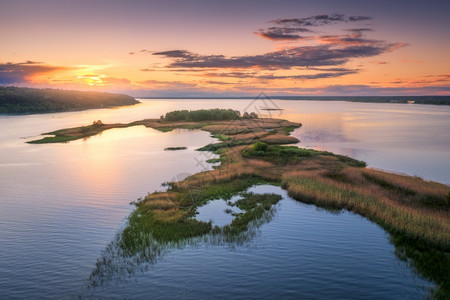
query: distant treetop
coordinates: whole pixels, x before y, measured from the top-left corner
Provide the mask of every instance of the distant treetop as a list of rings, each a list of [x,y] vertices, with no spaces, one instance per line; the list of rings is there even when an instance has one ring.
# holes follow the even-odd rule
[[[245,112],[241,117],[241,113],[237,110],[229,109],[202,109],[198,110],[178,110],[166,113],[164,118],[160,118],[166,121],[209,121],[232,120],[236,120],[242,118],[258,118],[257,114],[253,112],[249,114],[250,113]]]

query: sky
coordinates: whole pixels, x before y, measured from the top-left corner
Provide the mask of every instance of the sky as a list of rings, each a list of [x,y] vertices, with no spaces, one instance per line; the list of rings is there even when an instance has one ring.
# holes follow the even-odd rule
[[[450,95],[450,1],[385,0],[369,1],[325,0],[223,1],[83,0],[0,0],[0,85],[28,87],[107,91],[124,93],[137,97],[201,97],[254,96],[262,92],[271,95],[304,96],[433,95]]]

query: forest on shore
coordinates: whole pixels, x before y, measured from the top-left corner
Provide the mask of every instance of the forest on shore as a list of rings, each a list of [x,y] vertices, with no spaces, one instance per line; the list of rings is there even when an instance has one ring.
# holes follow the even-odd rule
[[[81,91],[54,89],[42,89],[14,87],[0,87],[0,114],[18,114],[41,113],[72,111],[99,108],[104,108],[120,106],[133,105],[139,103],[135,98],[127,95],[102,92]]]

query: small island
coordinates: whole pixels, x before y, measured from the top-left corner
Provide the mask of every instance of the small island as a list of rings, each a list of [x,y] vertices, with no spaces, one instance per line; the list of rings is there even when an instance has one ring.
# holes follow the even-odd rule
[[[65,129],[47,133],[53,135],[30,143],[61,143],[88,137],[108,129],[142,125],[166,132],[178,128],[208,130],[219,142],[203,146],[199,151],[212,151],[221,157],[210,162],[221,162],[212,170],[194,174],[181,181],[166,183],[167,191],[151,193],[136,203],[137,208],[131,215],[122,236],[123,242],[137,241],[144,231],[161,243],[172,243],[208,234],[227,236],[235,236],[245,231],[250,223],[256,220],[281,199],[273,194],[244,194],[242,199],[236,204],[243,212],[236,215],[231,224],[222,227],[212,226],[211,222],[198,221],[194,217],[198,208],[211,200],[221,198],[228,199],[256,184],[267,184],[278,185],[288,191],[289,196],[299,201],[332,210],[346,209],[365,217],[382,227],[391,234],[391,241],[402,250],[397,255],[411,261],[411,265],[426,277],[435,281],[440,286],[435,295],[447,295],[450,290],[450,221],[449,217],[450,201],[450,187],[440,183],[425,181],[420,178],[395,174],[367,168],[364,162],[346,156],[285,145],[299,142],[289,134],[302,124],[280,119],[260,118],[255,114],[240,115],[239,111],[216,109],[208,110],[170,112],[158,119],[148,119],[125,124],[104,124],[99,120],[88,126]]]
[[[178,146],[176,147],[168,147],[163,150],[168,151],[176,151],[181,150],[185,150],[188,148],[185,146]]]
[[[0,87],[0,114],[20,114],[43,113],[61,112],[70,111],[75,111],[98,108],[106,108],[131,105],[139,103],[135,98],[126,95],[101,92],[79,91],[52,89],[21,88],[17,87]]]

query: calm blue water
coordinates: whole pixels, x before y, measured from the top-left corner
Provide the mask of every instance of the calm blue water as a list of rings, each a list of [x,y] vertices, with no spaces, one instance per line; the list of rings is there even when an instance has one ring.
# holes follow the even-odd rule
[[[129,264],[130,260],[138,260],[139,254],[132,259],[115,257],[113,265],[109,265],[111,280],[106,280],[102,286],[85,290],[81,295],[89,297],[98,296],[123,298],[130,297],[200,299],[216,298],[220,299],[279,298],[289,299],[310,298],[329,298],[400,299],[425,298],[430,284],[413,274],[405,263],[398,261],[393,253],[395,248],[389,243],[387,234],[376,225],[357,215],[348,212],[332,213],[319,209],[314,206],[300,203],[287,196],[286,192],[278,187],[264,185],[251,188],[250,191],[257,193],[273,193],[282,194],[283,198],[276,207],[271,220],[259,227],[255,228],[256,236],[240,245],[234,243],[217,245],[206,242],[201,242],[174,250],[169,249],[163,257],[158,257],[156,264],[136,263],[133,275],[114,278],[114,272]],[[200,214],[199,219],[214,219],[223,215],[223,207],[212,202]]]
[[[243,245],[223,245],[199,243],[172,249],[162,249],[165,254],[156,257],[156,263],[131,263],[130,275],[111,276],[102,286],[87,289],[98,260],[102,258],[116,236],[126,224],[126,219],[134,207],[128,204],[154,190],[163,190],[161,184],[211,167],[205,161],[214,156],[194,150],[213,141],[206,132],[181,130],[165,133],[142,127],[111,130],[89,139],[63,144],[32,145],[24,143],[44,132],[87,124],[99,119],[105,122],[126,122],[159,116],[167,111],[184,108],[192,109],[214,107],[257,110],[261,104],[234,100],[215,102],[204,100],[152,100],[133,107],[53,114],[20,116],[0,116],[0,299],[46,298],[55,299],[76,297],[133,298],[155,297],[168,298],[252,297],[253,293],[259,297],[305,297],[424,298],[428,284],[415,275],[404,262],[397,259],[385,233],[375,225],[348,212],[337,215],[287,199],[282,200],[271,221],[258,228],[255,236]],[[450,108],[419,105],[379,104],[301,101],[276,101],[284,109],[279,117],[301,122],[305,125],[293,133],[300,138],[303,146],[330,150],[364,159],[372,166],[421,176],[443,182],[450,182],[448,167],[450,140],[449,136]],[[165,147],[188,146],[184,151],[163,151]],[[117,268],[124,265],[120,255],[115,258]]]

